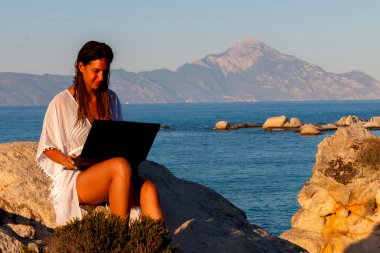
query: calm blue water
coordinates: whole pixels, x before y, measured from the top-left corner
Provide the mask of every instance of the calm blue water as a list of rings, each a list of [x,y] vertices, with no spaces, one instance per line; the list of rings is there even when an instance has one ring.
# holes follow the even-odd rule
[[[241,129],[232,131],[216,131],[210,130],[218,120],[227,120],[232,123],[246,122],[263,123],[267,117],[282,115],[300,118],[303,123],[330,123],[350,114],[366,119],[380,114],[380,101],[320,101],[316,102],[271,102],[247,103],[180,104],[127,105],[123,108],[125,120],[149,122],[157,122],[172,128],[160,131],[150,153],[148,158],[165,166],[178,177],[201,183],[214,189],[240,208],[245,211],[250,222],[265,228],[270,232],[277,235],[290,228],[290,221],[293,214],[298,210],[297,195],[299,191],[311,175],[318,143],[326,136],[330,136],[333,132],[325,132],[322,136],[304,137],[290,131],[265,132],[260,128]],[[42,122],[46,107],[0,107],[0,142],[23,141],[38,141]]]

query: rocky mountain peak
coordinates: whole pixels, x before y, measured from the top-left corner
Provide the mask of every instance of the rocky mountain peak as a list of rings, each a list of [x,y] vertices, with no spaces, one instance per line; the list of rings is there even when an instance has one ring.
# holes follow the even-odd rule
[[[263,48],[267,47],[264,43],[258,40],[251,38],[247,38],[242,41],[238,42],[237,42],[227,51],[248,51],[253,48]]]
[[[216,66],[226,75],[230,73],[237,74],[247,70],[254,66],[260,59],[264,54],[269,53],[273,53],[277,52],[277,51],[269,47],[261,41],[250,38],[246,39],[236,43],[226,51],[221,54],[216,54],[208,55],[204,58],[194,63],[205,67],[212,68]]]

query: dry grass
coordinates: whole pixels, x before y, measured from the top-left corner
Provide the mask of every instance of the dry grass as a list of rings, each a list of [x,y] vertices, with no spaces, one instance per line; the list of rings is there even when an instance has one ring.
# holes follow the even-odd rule
[[[115,253],[124,252],[137,252],[141,253],[160,252],[174,252],[178,249],[174,245],[168,231],[162,223],[155,221],[148,217],[141,217],[141,219],[133,222],[128,227],[128,219],[122,219],[110,213],[98,212],[93,212],[84,216],[82,220],[75,219],[64,226],[56,228],[46,242],[47,248],[46,252],[56,253],[57,252],[63,253],[74,252],[88,253],[105,252]]]

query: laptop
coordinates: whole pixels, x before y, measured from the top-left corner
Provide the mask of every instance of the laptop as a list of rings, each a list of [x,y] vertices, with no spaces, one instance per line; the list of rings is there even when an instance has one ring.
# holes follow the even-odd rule
[[[116,157],[124,157],[129,161],[133,169],[137,169],[138,165],[147,158],[149,151],[160,128],[160,124],[125,121],[97,120],[94,120],[81,153],[74,161],[76,166],[80,170],[84,170],[95,164],[108,159]]]

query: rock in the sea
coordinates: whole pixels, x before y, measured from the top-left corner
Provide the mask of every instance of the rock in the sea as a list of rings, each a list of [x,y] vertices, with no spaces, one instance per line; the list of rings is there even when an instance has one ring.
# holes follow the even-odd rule
[[[278,116],[267,118],[262,127],[265,130],[270,130],[272,128],[279,128],[284,127],[284,126],[288,121],[286,116],[282,115],[283,116]]]
[[[213,129],[216,130],[234,130],[242,128],[246,128],[261,127],[262,125],[263,124],[253,123],[236,123],[231,125],[228,121],[220,121],[216,123]]]
[[[380,128],[380,116],[375,116],[377,117],[372,117],[369,121],[364,124],[364,127],[372,129],[375,128]]]
[[[227,130],[230,126],[229,122],[227,121],[219,121],[215,124],[214,129],[217,130]]]
[[[289,122],[289,127],[294,127],[292,128],[297,127],[301,127],[302,125],[302,123],[300,119],[298,118],[292,117]]]
[[[379,252],[380,246],[380,151],[380,138],[374,136],[360,124],[355,124],[346,128],[339,128],[332,137],[327,137],[319,144],[312,176],[301,190],[298,196],[298,201],[301,207],[292,218],[292,228],[281,235],[281,237],[301,246],[313,253],[327,252],[336,253],[362,253]]]
[[[232,125],[230,125],[228,129],[231,130],[243,128],[247,128],[260,127],[262,126],[262,124],[254,123],[236,123]]]
[[[357,116],[353,115],[350,115],[346,117],[343,117],[334,123],[338,126],[349,126],[355,123],[357,123],[361,122]]]
[[[204,186],[188,181],[177,178],[164,167],[149,161],[140,164],[139,171],[142,176],[153,181],[157,185],[165,218],[165,222],[173,238],[179,245],[182,252],[284,252],[306,252],[302,248],[270,234],[262,228],[248,223],[244,212],[239,209],[214,191]],[[44,239],[55,225],[54,211],[48,199],[50,181],[37,166],[34,161],[37,143],[27,142],[0,144],[0,252],[23,252],[21,248],[26,246],[31,250],[41,249]]]
[[[290,119],[290,121],[285,123],[283,127],[286,128],[298,128],[302,126],[301,120],[298,118],[294,118],[294,117]]]
[[[323,130],[320,126],[312,124],[306,124],[300,127],[300,132],[298,132],[302,135],[317,135],[321,134],[322,129]]]

